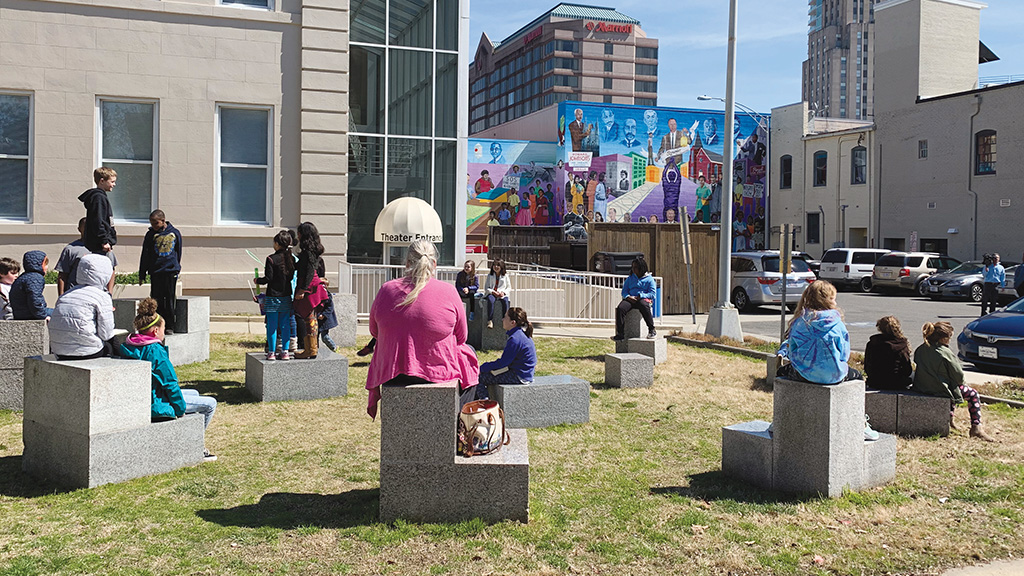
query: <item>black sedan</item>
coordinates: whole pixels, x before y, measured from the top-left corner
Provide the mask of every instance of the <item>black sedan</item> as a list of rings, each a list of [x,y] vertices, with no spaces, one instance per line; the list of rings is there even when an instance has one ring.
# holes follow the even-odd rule
[[[981,370],[1010,371],[1024,375],[1024,298],[1016,300],[1003,309],[980,318],[968,324],[961,333],[957,340],[959,358],[963,361],[970,362]]]

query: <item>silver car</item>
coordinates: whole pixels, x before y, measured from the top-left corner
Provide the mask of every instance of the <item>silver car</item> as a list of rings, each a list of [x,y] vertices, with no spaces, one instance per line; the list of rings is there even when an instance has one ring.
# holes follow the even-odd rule
[[[926,280],[928,288],[928,294],[934,301],[943,298],[966,299],[976,302],[981,302],[983,295],[983,287],[984,283],[983,272],[984,263],[980,261],[968,261],[946,272],[932,275]],[[1016,293],[1013,287],[1013,277],[1017,266],[1011,266],[1006,269],[1006,281],[1003,287],[999,288],[998,295],[999,301],[1007,301],[1016,299]]]
[[[782,303],[782,275],[780,271],[780,257],[778,251],[751,251],[733,253],[731,260],[731,302],[742,312],[747,312],[760,305]],[[806,286],[817,279],[805,260],[792,258],[792,272],[787,274],[786,291],[786,304],[790,310],[794,309]]]

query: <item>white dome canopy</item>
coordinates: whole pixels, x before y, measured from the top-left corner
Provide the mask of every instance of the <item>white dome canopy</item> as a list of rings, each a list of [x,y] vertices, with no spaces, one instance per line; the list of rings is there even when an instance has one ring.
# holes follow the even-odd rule
[[[401,197],[387,204],[377,217],[374,230],[374,237],[377,242],[390,243],[410,243],[416,240],[423,239],[433,242],[441,242],[443,238],[443,229],[440,217],[430,204],[421,199],[413,197]]]

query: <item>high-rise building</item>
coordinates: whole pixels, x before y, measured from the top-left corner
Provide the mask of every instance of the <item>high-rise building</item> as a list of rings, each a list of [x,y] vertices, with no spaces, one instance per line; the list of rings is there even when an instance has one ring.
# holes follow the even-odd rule
[[[873,40],[874,36],[874,13],[876,0],[809,0],[808,59],[803,63],[802,78],[803,100],[809,103],[811,110],[818,116],[859,119],[868,119],[873,116],[874,66]]]
[[[493,42],[484,32],[475,54],[475,60],[470,66],[470,133],[477,133],[566,100],[657,106],[658,40],[648,37],[640,27],[639,21],[612,8],[566,3],[561,3],[499,42]]]

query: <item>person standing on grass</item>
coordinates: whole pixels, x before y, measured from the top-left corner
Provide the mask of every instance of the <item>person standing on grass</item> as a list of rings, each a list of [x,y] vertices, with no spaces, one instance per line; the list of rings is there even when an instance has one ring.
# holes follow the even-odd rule
[[[955,406],[966,401],[971,421],[970,436],[989,442],[996,441],[983,431],[981,424],[981,403],[977,392],[965,384],[963,370],[956,356],[948,346],[953,333],[953,326],[949,322],[925,323],[921,330],[926,341],[915,350],[914,357],[916,368],[914,376],[913,391],[929,395],[949,398],[951,402],[950,417],[950,427],[956,429],[954,421]]]
[[[182,244],[181,234],[171,223],[166,221],[165,213],[158,209],[150,214],[149,219],[151,226],[147,232],[143,243],[138,276],[139,285],[144,284],[148,273],[151,282],[150,295],[158,304],[158,312],[166,324],[165,334],[173,334],[173,328],[176,324],[176,284],[181,270]]]
[[[998,253],[994,253],[985,258],[985,265],[983,269],[983,295],[981,305],[981,316],[985,316],[989,312],[994,312],[998,304],[998,289],[1005,285],[1005,269],[1000,263],[1000,257]]]

